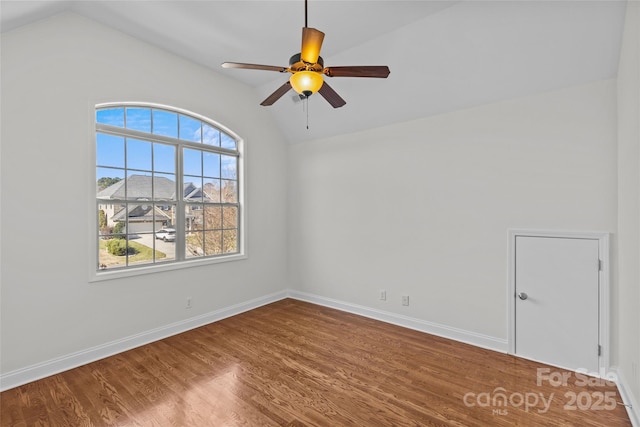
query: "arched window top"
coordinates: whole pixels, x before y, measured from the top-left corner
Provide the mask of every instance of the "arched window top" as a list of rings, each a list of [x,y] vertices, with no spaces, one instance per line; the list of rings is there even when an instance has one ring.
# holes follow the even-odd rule
[[[176,139],[193,143],[197,143],[237,151],[238,147],[237,138],[210,121],[189,112],[161,106],[153,106],[141,104],[103,104],[96,107],[96,123]]]

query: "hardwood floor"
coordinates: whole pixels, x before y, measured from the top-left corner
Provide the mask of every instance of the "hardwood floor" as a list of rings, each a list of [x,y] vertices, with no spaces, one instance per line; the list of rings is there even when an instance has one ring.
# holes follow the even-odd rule
[[[574,373],[312,304],[288,299],[4,392],[0,395],[2,426],[359,426],[632,426],[615,387],[593,377],[588,385]]]

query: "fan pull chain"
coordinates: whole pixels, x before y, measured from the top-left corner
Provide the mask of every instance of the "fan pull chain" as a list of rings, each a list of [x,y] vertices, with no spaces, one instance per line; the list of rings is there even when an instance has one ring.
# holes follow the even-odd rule
[[[306,128],[308,131],[309,127],[309,97],[304,95],[299,95],[300,98],[302,102],[302,109],[306,114]]]
[[[309,128],[309,98],[307,95],[306,100],[306,125],[307,131]]]

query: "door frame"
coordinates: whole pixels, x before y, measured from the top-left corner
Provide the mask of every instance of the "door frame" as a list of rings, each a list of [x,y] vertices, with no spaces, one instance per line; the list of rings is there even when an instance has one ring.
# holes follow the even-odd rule
[[[610,232],[594,232],[551,230],[508,229],[508,252],[509,256],[508,269],[508,289],[507,293],[508,319],[508,354],[517,356],[516,351],[516,318],[515,314],[516,294],[515,272],[516,254],[516,237],[537,237],[560,238],[583,239],[598,240],[600,264],[599,279],[599,317],[598,321],[599,327],[599,343],[601,351],[598,361],[599,372],[590,374],[605,377],[610,367],[610,265],[609,243]]]

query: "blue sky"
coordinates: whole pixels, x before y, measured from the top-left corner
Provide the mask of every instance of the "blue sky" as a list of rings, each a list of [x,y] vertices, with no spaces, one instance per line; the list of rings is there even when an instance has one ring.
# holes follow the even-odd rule
[[[124,178],[125,152],[127,153],[127,164],[128,174],[150,174],[154,171],[175,181],[175,165],[176,147],[172,145],[106,134],[98,132],[96,138],[97,180],[103,176]],[[174,112],[145,108],[115,108],[97,110],[97,122],[122,127],[139,131],[177,138],[182,140],[235,149],[237,144],[234,139],[213,127],[199,120]],[[184,148],[183,155],[183,170],[185,175],[184,182],[199,182],[198,177],[237,179],[237,157],[201,151],[196,149]]]
[[[236,149],[236,143],[233,138],[210,125],[197,119],[170,111],[140,107],[102,109],[97,111],[97,122],[159,135],[167,136],[193,142],[201,142],[206,145],[219,146],[223,148]]]

